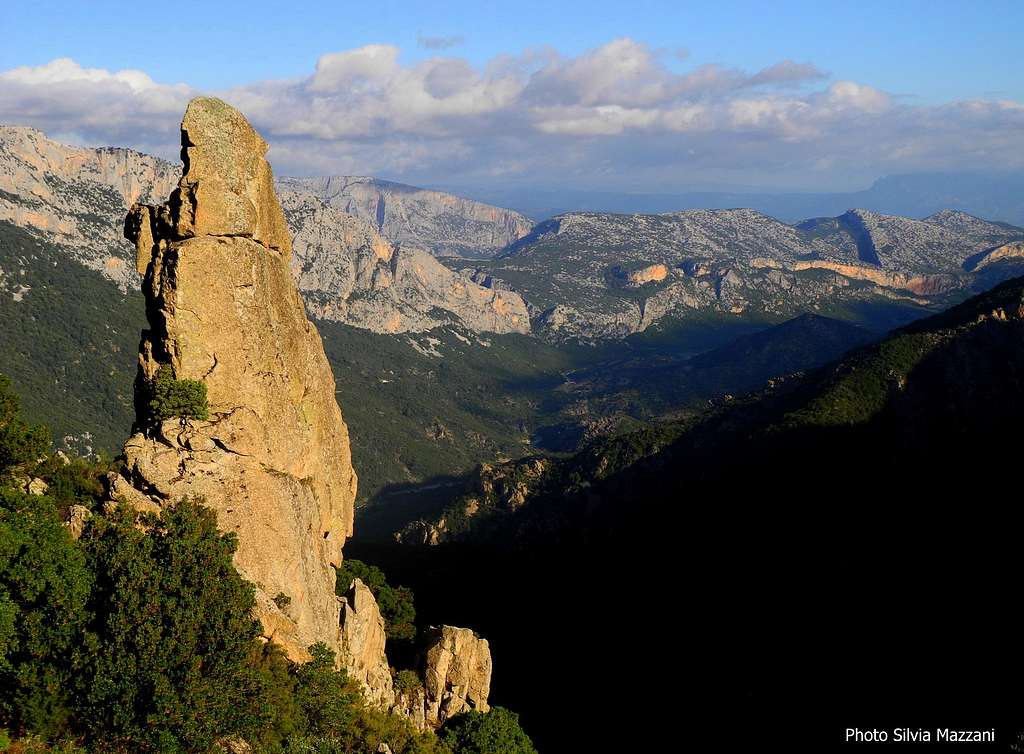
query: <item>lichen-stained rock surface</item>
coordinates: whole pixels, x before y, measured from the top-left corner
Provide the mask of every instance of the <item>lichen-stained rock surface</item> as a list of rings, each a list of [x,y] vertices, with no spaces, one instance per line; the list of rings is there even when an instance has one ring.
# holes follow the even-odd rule
[[[188,496],[200,496],[217,511],[221,528],[238,534],[237,568],[257,586],[257,613],[267,637],[279,642],[293,659],[305,659],[307,647],[318,640],[340,650],[339,603],[335,595],[335,565],[341,562],[341,546],[352,531],[356,476],[352,467],[348,431],[335,397],[335,383],[317,331],[307,318],[290,270],[291,246],[282,211],[274,195],[265,144],[239,113],[217,99],[197,98],[190,103],[181,127],[186,170],[166,206],[135,206],[126,223],[126,233],[136,242],[139,264],[144,269],[148,324],[140,346],[136,434],[125,443],[126,470],[112,481],[112,495],[143,509],[157,509]],[[177,380],[197,380],[207,387],[209,419],[169,417],[157,422],[146,413],[145,392],[163,366],[169,366]]]
[[[216,98],[197,98],[189,106],[182,124],[182,141],[184,169],[177,196],[171,199],[172,217],[178,236],[247,236],[260,244],[288,255],[290,251],[289,233],[280,204],[275,196],[271,169],[264,157],[269,147],[237,110]]]
[[[395,703],[395,694],[388,661],[385,652],[386,637],[384,619],[370,589],[359,579],[354,579],[342,601],[341,619],[342,639],[342,660],[350,677],[356,679],[362,686],[367,699],[381,708],[388,709]]]
[[[453,716],[468,710],[489,711],[488,699],[492,668],[489,644],[469,629],[445,625],[431,630],[425,654],[424,671],[424,682],[427,725],[437,727]]]

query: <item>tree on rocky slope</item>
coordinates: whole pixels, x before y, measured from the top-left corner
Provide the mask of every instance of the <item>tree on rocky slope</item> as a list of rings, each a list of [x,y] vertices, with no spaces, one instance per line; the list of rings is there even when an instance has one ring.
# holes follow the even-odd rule
[[[79,701],[88,733],[126,751],[207,752],[218,737],[249,733],[264,725],[267,716],[262,697],[263,678],[250,663],[251,648],[260,628],[250,614],[254,603],[253,586],[242,579],[231,562],[236,545],[234,535],[217,532],[215,513],[193,501],[186,500],[137,526],[134,512],[122,508],[92,525],[83,540],[95,581],[90,600],[91,626],[82,649]]]

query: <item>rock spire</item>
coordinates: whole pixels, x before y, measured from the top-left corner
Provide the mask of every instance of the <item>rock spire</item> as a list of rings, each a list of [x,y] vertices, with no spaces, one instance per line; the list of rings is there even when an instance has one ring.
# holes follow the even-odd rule
[[[335,397],[335,382],[318,333],[308,319],[289,269],[292,244],[265,155],[268,146],[239,112],[216,98],[199,97],[189,103],[181,126],[183,175],[167,203],[159,206],[135,205],[126,219],[125,235],[137,245],[137,268],[143,276],[149,326],[140,345],[135,434],[125,443],[126,469],[111,483],[114,498],[144,510],[158,510],[187,496],[202,497],[217,513],[221,528],[238,534],[237,567],[257,588],[257,613],[267,638],[279,642],[296,661],[308,658],[307,647],[318,640],[340,652],[339,601],[335,595],[335,566],[341,562],[343,543],[352,531],[356,478],[351,462],[348,431]],[[159,371],[169,369],[176,381],[191,380],[204,384],[208,402],[207,418],[154,416],[148,402]]]

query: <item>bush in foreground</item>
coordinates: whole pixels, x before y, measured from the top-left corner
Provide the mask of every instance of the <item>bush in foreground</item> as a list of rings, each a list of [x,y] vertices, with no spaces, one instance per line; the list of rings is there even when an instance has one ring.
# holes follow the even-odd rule
[[[472,711],[458,715],[446,722],[440,732],[441,741],[458,754],[537,754],[532,742],[520,725],[518,715],[502,707],[494,707],[487,713]]]
[[[248,735],[265,725],[269,714],[263,700],[263,677],[251,664],[251,650],[260,628],[250,613],[255,601],[253,586],[242,579],[231,562],[237,544],[234,535],[219,533],[214,512],[191,501],[184,501],[137,526],[134,512],[123,506],[112,516],[95,521],[83,540],[95,580],[89,603],[91,626],[84,643],[79,693],[80,718],[91,737],[130,751],[208,751],[219,736]]]

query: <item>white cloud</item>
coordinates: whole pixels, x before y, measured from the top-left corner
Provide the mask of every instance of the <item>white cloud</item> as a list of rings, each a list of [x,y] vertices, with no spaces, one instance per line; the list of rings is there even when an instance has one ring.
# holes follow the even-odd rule
[[[837,81],[828,88],[825,99],[828,104],[838,109],[852,108],[870,113],[882,113],[890,107],[891,102],[889,96],[869,86],[850,81]]]
[[[572,58],[546,47],[496,57],[480,67],[449,54],[405,64],[397,46],[374,45],[322,55],[308,77],[259,82],[217,93],[240,108],[269,140],[277,173],[366,173],[407,180],[454,183],[502,179],[544,186],[616,187],[646,183],[662,186],[719,174],[769,184],[775,174],[815,173],[840,177],[852,170],[878,174],[926,169],[1024,168],[1024,106],[1014,101],[981,99],[935,106],[906,105],[864,82],[831,81],[815,65],[784,60],[753,73],[715,65],[692,66],[682,71],[679,56],[624,37]],[[54,134],[72,132],[88,143],[122,144],[173,155],[179,119],[189,98],[198,93],[186,84],[161,84],[142,71],[85,68],[64,57],[43,65],[0,71],[0,123],[34,125]]]

